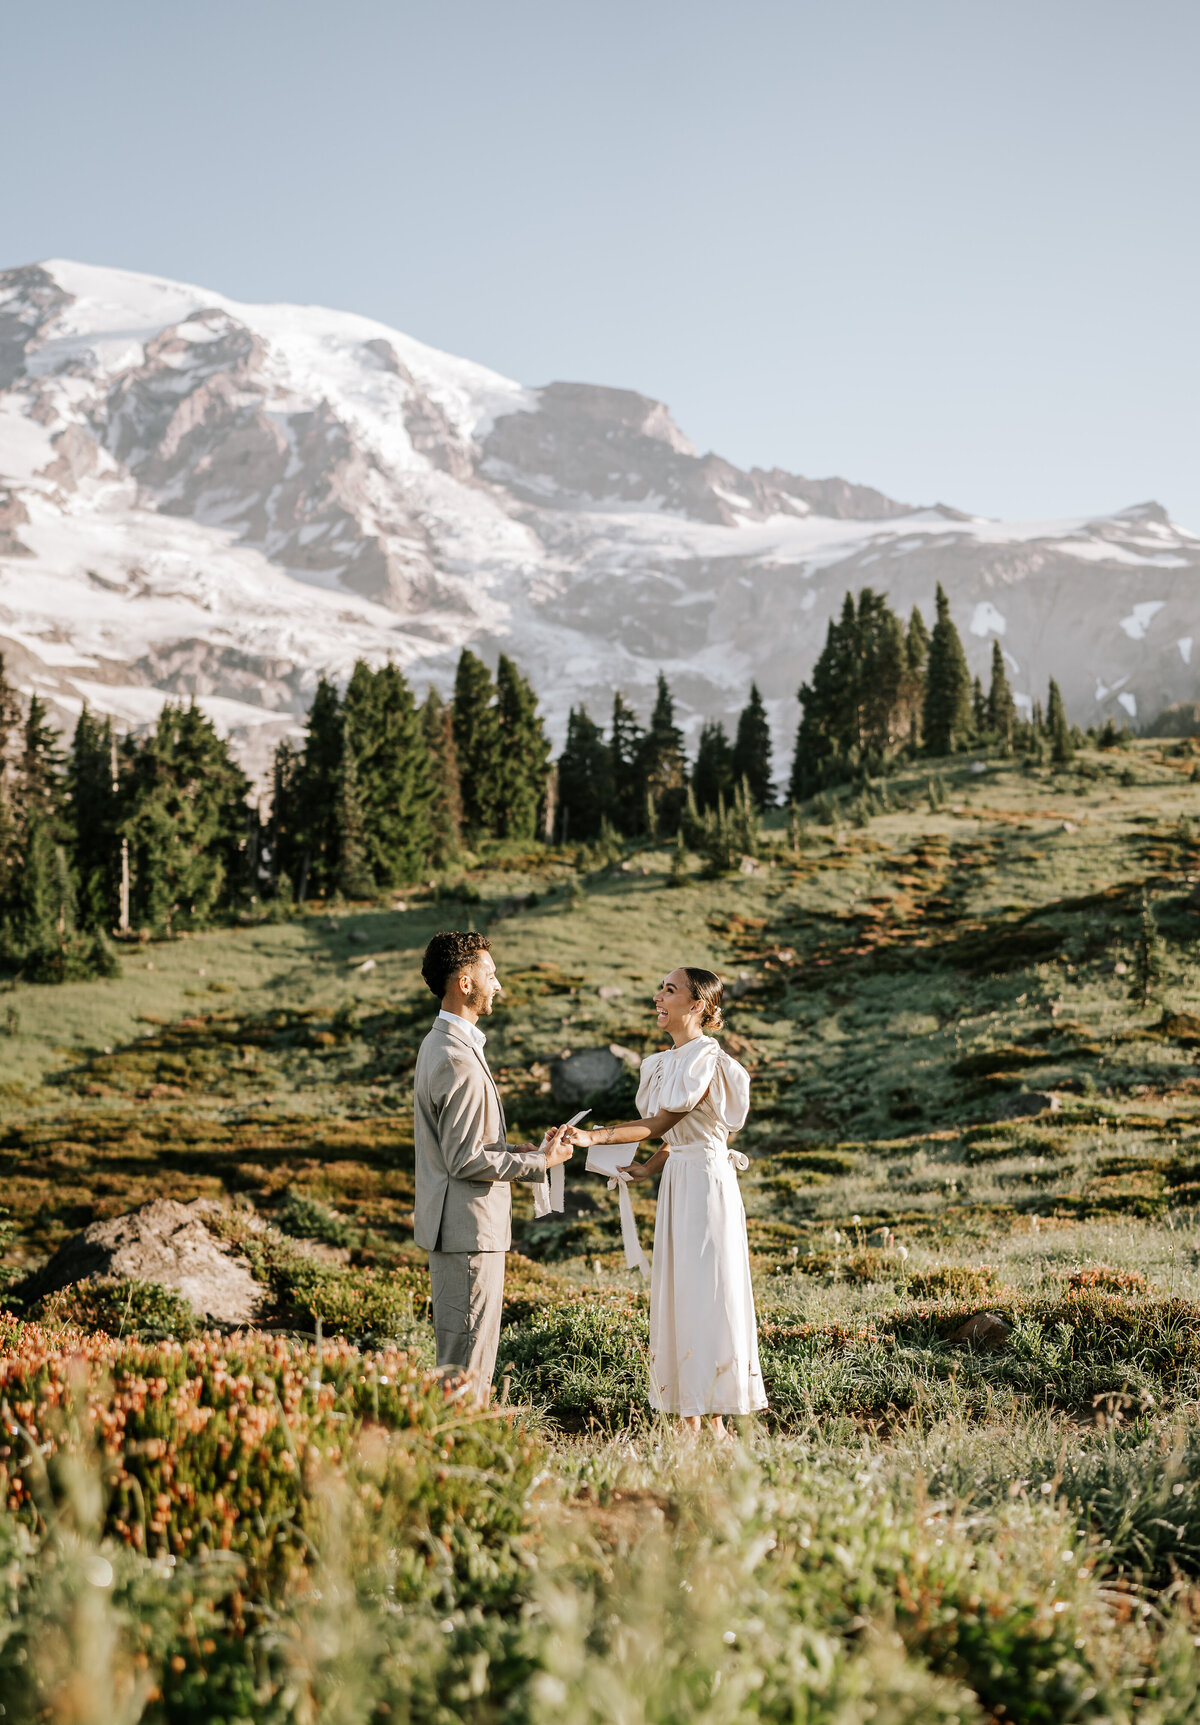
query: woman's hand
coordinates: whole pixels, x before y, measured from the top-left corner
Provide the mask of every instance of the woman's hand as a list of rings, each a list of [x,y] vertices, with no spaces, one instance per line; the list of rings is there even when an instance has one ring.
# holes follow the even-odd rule
[[[560,1129],[563,1141],[578,1147],[590,1147],[597,1139],[599,1134],[593,1130],[572,1126],[568,1126]]]
[[[631,1182],[653,1178],[665,1166],[669,1152],[660,1150],[642,1163],[634,1162],[621,1170]]]

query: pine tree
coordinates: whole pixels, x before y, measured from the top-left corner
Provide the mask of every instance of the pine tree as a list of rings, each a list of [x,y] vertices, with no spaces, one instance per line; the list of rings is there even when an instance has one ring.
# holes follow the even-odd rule
[[[114,771],[116,756],[111,720],[98,721],[85,704],[75,728],[67,777],[80,928],[92,931],[114,928],[119,916],[120,866],[119,803]]]
[[[747,705],[740,713],[732,752],[731,771],[735,782],[747,781],[756,806],[760,811],[774,806],[775,798],[772,780],[772,755],[770,730],[762,697],[756,683],[752,681]]]
[[[688,774],[682,732],[675,722],[673,698],[665,677],[660,670],[657,680],[656,702],[638,754],[638,768],[644,805],[643,826],[653,837],[656,830],[671,831],[678,825],[686,798]],[[649,817],[652,806],[655,818]]]
[[[986,735],[988,728],[987,702],[980,677],[976,675],[973,680],[971,697],[972,725],[974,740],[978,742]]]
[[[462,807],[458,765],[454,739],[451,710],[431,685],[422,709],[422,723],[434,789],[429,812],[431,832],[431,859],[435,866],[444,867],[456,858],[461,848]]]
[[[193,704],[186,707],[165,704],[152,734],[141,746],[125,746],[129,768],[123,787],[123,829],[128,836],[131,862],[131,911],[134,924],[171,931],[181,924],[201,925],[245,891],[246,798],[250,783],[208,718]]]
[[[921,718],[923,714],[927,676],[927,667],[930,643],[929,633],[919,608],[914,605],[905,638],[905,689],[909,744],[913,748],[919,747]]]
[[[371,898],[376,891],[377,883],[371,860],[367,820],[354,747],[347,736],[343,745],[336,811],[338,837],[336,889],[341,896],[351,899]]]
[[[433,842],[430,811],[435,789],[423,725],[412,691],[399,669],[390,662],[374,672],[363,660],[355,665],[342,705],[345,747],[353,754],[353,778],[361,828],[355,840],[360,855],[351,862],[339,855],[340,890],[348,892],[345,881],[353,876],[361,884],[368,875],[374,892],[385,891],[419,878],[427,865]],[[347,784],[347,769],[343,762],[342,788]],[[345,834],[339,833],[339,847],[345,847]]]
[[[21,736],[21,745],[17,766],[17,806],[19,819],[26,824],[37,814],[57,842],[62,842],[68,837],[68,826],[65,816],[67,786],[64,755],[57,730],[49,722],[45,704],[36,693],[31,696]]]
[[[734,781],[733,772],[733,754],[724,728],[720,721],[709,721],[704,724],[700,733],[695,764],[692,776],[692,789],[697,813],[714,810],[723,798],[727,803],[732,795]]]
[[[497,666],[497,719],[500,736],[500,752],[497,836],[528,841],[536,835],[539,810],[546,796],[551,749],[537,707],[537,699],[532,688],[512,660],[501,654]]]
[[[459,768],[464,827],[472,842],[495,835],[499,825],[501,785],[501,737],[495,702],[496,688],[486,666],[470,649],[463,648],[457,668],[453,704],[453,730]]]
[[[937,617],[930,642],[922,729],[926,751],[933,756],[953,753],[964,744],[971,731],[971,680],[959,635],[951,617],[947,598],[940,584],[936,588]]]
[[[1016,716],[1015,704],[1006,671],[1004,656],[999,641],[993,642],[990,688],[987,699],[987,727],[993,737],[1006,752],[1011,750]]]
[[[1056,682],[1051,678],[1049,686],[1046,723],[1051,743],[1051,758],[1055,765],[1067,765],[1073,756],[1072,741],[1061,693]]]
[[[1141,897],[1139,932],[1134,958],[1133,973],[1130,989],[1130,996],[1144,1006],[1149,1005],[1165,974],[1165,950],[1147,888],[1143,885]]]
[[[295,813],[292,842],[297,872],[293,883],[298,900],[336,890],[339,870],[338,801],[341,787],[344,729],[340,697],[334,684],[323,675],[319,680],[307,717],[307,733],[295,781],[292,803]]]
[[[611,812],[612,782],[610,753],[601,729],[582,706],[570,710],[564,749],[558,760],[559,829],[562,842],[591,842],[599,836],[602,825]]]
[[[611,792],[610,819],[618,831],[627,836],[637,833],[644,822],[645,788],[642,773],[644,732],[635,714],[618,690],[614,696],[611,731],[608,745]]]
[[[305,851],[305,821],[299,793],[303,764],[303,754],[285,736],[276,746],[273,757],[271,811],[267,832],[270,870],[276,896],[288,901],[298,892]]]

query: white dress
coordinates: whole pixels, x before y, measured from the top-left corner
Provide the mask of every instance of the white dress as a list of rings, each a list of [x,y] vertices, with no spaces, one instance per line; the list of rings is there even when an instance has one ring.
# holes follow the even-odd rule
[[[748,1160],[728,1147],[728,1134],[743,1127],[749,1111],[749,1074],[711,1038],[706,1036],[644,1059],[636,1102],[642,1119],[663,1109],[687,1114],[663,1139],[670,1152],[661,1180],[655,1224],[650,1313],[651,1406],[678,1416],[750,1414],[767,1406],[759,1360],[745,1216],[736,1173]]]

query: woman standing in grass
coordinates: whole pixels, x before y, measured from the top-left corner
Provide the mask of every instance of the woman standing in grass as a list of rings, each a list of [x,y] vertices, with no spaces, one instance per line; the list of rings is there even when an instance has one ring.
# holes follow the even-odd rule
[[[659,1137],[663,1147],[643,1163],[634,1162],[624,1172],[635,1181],[663,1172],[655,1226],[650,1318],[651,1405],[699,1430],[703,1416],[713,1416],[715,1431],[724,1435],[723,1416],[752,1414],[768,1405],[759,1363],[745,1215],[736,1175],[749,1161],[728,1146],[728,1135],[744,1126],[749,1106],[749,1075],[708,1033],[722,1028],[720,977],[705,969],[680,966],[666,977],[654,1000],[658,1027],[670,1035],[673,1047],[644,1060],[636,1103],[644,1119],[565,1135],[581,1145],[631,1143]]]

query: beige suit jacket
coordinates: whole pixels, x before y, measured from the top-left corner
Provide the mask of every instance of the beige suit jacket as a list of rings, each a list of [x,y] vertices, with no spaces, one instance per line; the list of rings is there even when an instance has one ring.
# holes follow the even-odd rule
[[[545,1153],[509,1149],[501,1099],[482,1050],[471,1038],[467,1025],[438,1018],[422,1043],[415,1071],[415,1242],[425,1250],[448,1252],[507,1251],[511,1243],[511,1195],[508,1183],[516,1179],[538,1184],[546,1179]]]

